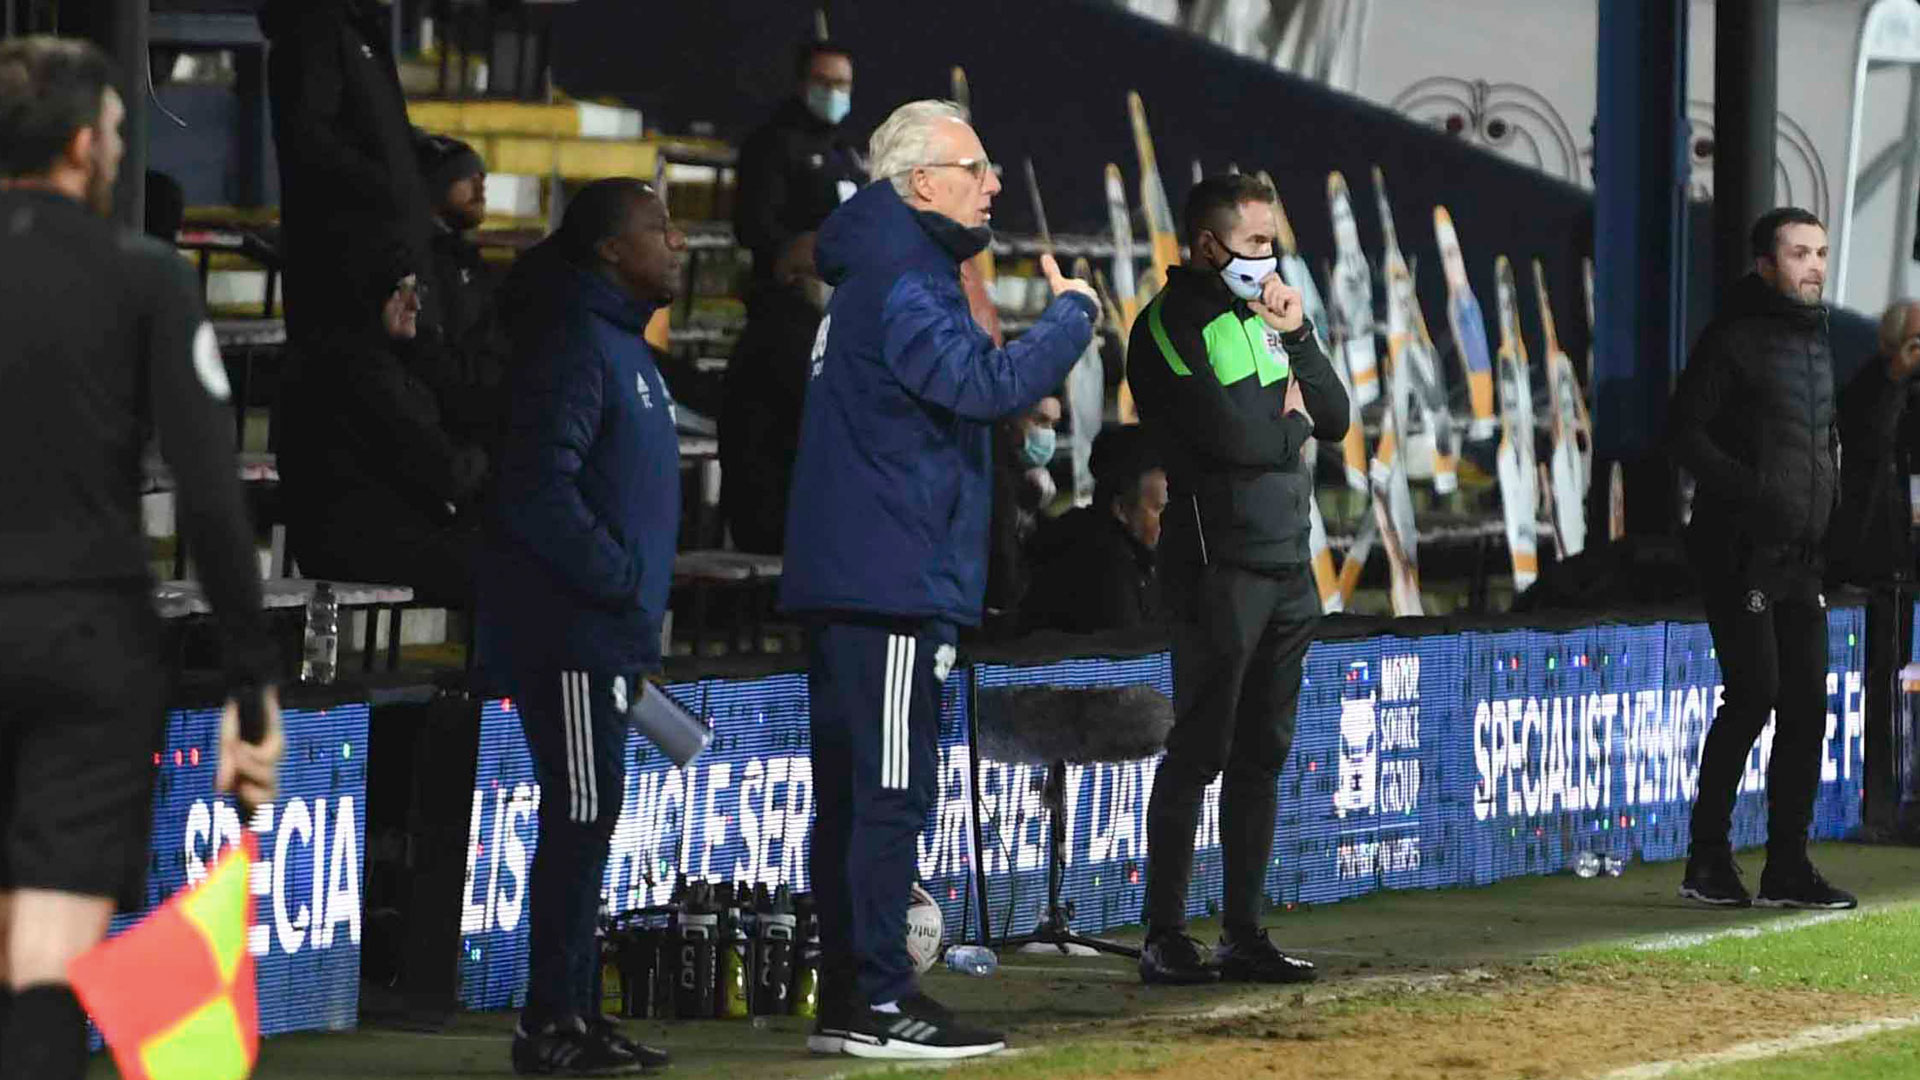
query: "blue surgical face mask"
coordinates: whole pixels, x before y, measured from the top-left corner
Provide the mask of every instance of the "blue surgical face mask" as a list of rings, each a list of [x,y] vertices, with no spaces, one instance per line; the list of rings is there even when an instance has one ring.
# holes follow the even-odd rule
[[[805,102],[810,112],[823,122],[832,125],[838,125],[849,114],[851,106],[851,90],[830,88],[816,83],[809,83],[806,88]]]
[[[1043,467],[1050,463],[1056,451],[1056,434],[1053,429],[1034,427],[1027,431],[1023,447],[1023,455],[1030,466]]]

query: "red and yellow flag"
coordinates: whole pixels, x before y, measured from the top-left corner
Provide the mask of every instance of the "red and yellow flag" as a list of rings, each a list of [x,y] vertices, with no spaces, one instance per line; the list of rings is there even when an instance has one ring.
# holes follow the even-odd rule
[[[254,967],[246,946],[253,905],[248,882],[257,854],[253,835],[246,833],[241,846],[228,850],[203,883],[174,897],[132,930],[98,945],[68,967],[74,991],[99,1028],[125,1080],[245,1080],[256,1063],[259,1042]]]

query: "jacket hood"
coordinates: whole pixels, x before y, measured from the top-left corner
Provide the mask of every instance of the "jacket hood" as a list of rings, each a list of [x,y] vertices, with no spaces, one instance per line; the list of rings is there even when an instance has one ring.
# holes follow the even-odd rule
[[[1803,325],[1810,325],[1819,321],[1826,311],[1824,304],[1807,304],[1798,302],[1784,295],[1761,278],[1758,273],[1751,271],[1741,277],[1728,292],[1723,308],[1725,317],[1759,317],[1776,318]]]
[[[515,343],[525,345],[544,331],[551,319],[578,304],[638,336],[661,305],[637,301],[596,273],[578,267],[565,256],[556,237],[549,237],[523,253],[515,262],[497,293],[500,315]]]
[[[857,273],[896,272],[915,265],[954,265],[954,260],[928,232],[911,208],[900,198],[889,182],[873,182],[835,210],[821,227],[816,248],[816,264],[826,282],[837,287]]]
[[[584,307],[636,336],[643,333],[652,316],[662,305],[635,299],[601,274],[569,264],[563,268],[570,277],[563,287]]]
[[[546,316],[557,307],[564,294],[562,272],[568,268],[556,239],[548,237],[520,254],[513,263],[496,293],[499,313],[512,338],[517,342],[538,332]]]

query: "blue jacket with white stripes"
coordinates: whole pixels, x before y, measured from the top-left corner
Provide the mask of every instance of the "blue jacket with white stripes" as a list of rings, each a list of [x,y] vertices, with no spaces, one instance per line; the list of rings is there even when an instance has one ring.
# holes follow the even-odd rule
[[[477,588],[477,645],[481,665],[491,671],[562,670],[614,673],[649,671],[659,667],[661,630],[672,580],[680,513],[679,449],[671,395],[641,334],[653,311],[599,276],[556,259],[525,285],[543,294],[513,329],[517,352],[510,379],[511,416],[487,519],[486,541]]]
[[[875,182],[838,208],[820,229],[816,259],[823,276],[836,289],[815,340],[790,504],[781,602],[788,611],[926,618],[977,626],[985,587],[991,492],[990,432],[993,421],[1023,410],[1056,388],[1091,342],[1097,305],[1076,293],[1056,297],[1032,329],[1002,349],[972,320],[957,268],[979,245],[948,217],[909,208],[886,182]]]

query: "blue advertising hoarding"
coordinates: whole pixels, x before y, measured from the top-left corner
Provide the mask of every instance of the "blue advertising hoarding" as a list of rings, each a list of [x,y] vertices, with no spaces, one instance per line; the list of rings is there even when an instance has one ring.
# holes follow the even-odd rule
[[[260,1029],[264,1034],[353,1028],[358,1016],[369,708],[364,704],[344,704],[322,709],[287,709],[282,718],[287,740],[278,801],[258,807],[245,827],[255,833],[260,859],[253,871],[254,919],[247,946],[255,965]],[[201,883],[222,851],[239,843],[244,827],[231,797],[213,794],[221,712],[217,709],[170,710],[162,746],[155,756],[154,810],[146,891],[139,910],[114,917],[110,933],[122,933],[183,888]]]
[[[1584,851],[1656,861],[1684,856],[1700,748],[1721,692],[1718,664],[1704,624],[1649,623],[1316,641],[1306,659],[1292,753],[1282,774],[1267,897],[1276,906],[1337,901],[1379,890],[1483,884],[1518,875],[1561,872]],[[604,887],[607,905],[622,910],[664,903],[677,876],[808,887],[807,842],[816,797],[808,753],[806,676],[789,674],[744,681],[707,680],[670,689],[715,725],[715,744],[686,770],[674,768],[636,734],[628,736],[629,774]],[[919,845],[919,876],[941,905],[952,937],[974,906],[974,864],[984,863],[988,910],[995,935],[1029,930],[1042,914],[1050,836],[1042,795],[1046,765],[980,761],[981,849],[976,852],[965,687],[1149,685],[1172,695],[1170,658],[1163,654],[1135,659],[1070,659],[1029,666],[956,667],[943,695],[939,738],[940,792]],[[525,871],[535,846],[538,790],[511,703],[485,705],[463,917],[462,1000],[471,1008],[504,1007],[521,1001],[526,967]],[[1068,766],[1065,896],[1075,902],[1074,928],[1084,933],[1138,922],[1146,864],[1146,812],[1159,759]],[[1859,825],[1863,731],[1863,610],[1830,612],[1829,713],[1814,831],[1816,838],[1845,837]],[[1207,792],[1197,832],[1190,916],[1206,916],[1220,893],[1218,780]],[[1762,843],[1769,732],[1752,753],[1735,820],[1736,845]]]

